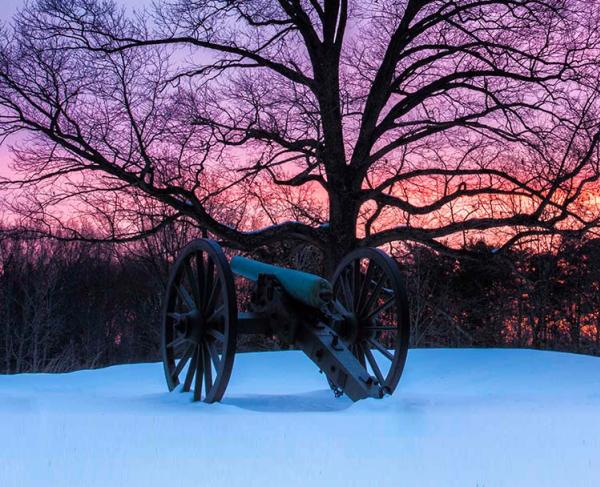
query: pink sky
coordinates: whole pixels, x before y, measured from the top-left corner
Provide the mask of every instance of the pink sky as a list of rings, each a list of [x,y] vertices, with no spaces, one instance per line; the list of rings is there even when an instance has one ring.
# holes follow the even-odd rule
[[[0,0],[0,22],[9,23],[12,17],[19,8],[25,5],[25,0]],[[11,141],[9,140],[0,146],[0,177],[6,177],[10,175],[9,164],[10,164],[11,156],[8,146]],[[139,9],[152,4],[151,0],[117,0],[118,3],[127,7],[130,11],[134,9]],[[591,195],[588,202],[592,206],[597,205],[600,201],[600,197]],[[14,137],[12,141],[14,143]]]

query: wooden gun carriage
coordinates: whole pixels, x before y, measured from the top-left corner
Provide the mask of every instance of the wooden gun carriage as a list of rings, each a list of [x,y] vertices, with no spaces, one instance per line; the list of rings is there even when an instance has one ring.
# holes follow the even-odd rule
[[[165,374],[170,391],[181,385],[182,392],[193,390],[193,399],[211,403],[222,399],[232,371],[238,334],[263,334],[276,337],[285,344],[301,349],[325,375],[336,396],[345,394],[354,401],[369,397],[380,398],[393,392],[399,381],[406,358],[410,331],[407,300],[402,277],[396,262],[381,250],[361,247],[342,259],[330,281],[315,275],[271,265],[237,256],[229,263],[218,243],[208,239],[199,239],[188,243],[174,263],[168,284],[163,308],[162,351]],[[248,311],[238,313],[238,299],[234,282],[234,273],[255,282]]]

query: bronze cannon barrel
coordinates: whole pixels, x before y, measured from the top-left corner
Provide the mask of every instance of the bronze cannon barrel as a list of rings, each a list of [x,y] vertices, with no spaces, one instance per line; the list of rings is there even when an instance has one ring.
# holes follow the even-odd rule
[[[236,256],[231,259],[230,265],[233,272],[253,281],[257,281],[259,274],[267,274],[274,275],[281,284],[287,293],[295,299],[305,304],[314,308],[321,309],[325,307],[331,302],[333,294],[331,283],[325,279],[312,274],[296,270],[282,268],[239,256]]]

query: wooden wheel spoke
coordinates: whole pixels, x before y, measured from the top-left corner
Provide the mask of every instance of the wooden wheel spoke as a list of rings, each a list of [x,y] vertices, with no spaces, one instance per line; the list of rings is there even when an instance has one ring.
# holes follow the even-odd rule
[[[210,353],[208,349],[208,343],[204,343],[204,348],[203,355],[204,359],[205,387],[205,393],[207,397],[213,384],[212,383],[212,369],[211,362]]]
[[[224,305],[221,305],[208,317],[206,321],[209,323],[214,322],[218,318],[223,315],[222,314],[224,311]]]
[[[221,292],[221,282],[218,278],[214,283],[211,289],[209,298],[208,298],[206,306],[206,313],[210,313],[216,304]]]
[[[202,310],[205,298],[204,296],[206,292],[206,286],[205,282],[206,278],[205,276],[204,255],[203,251],[196,253],[196,267],[199,296],[198,304],[198,308]],[[209,255],[206,259],[210,260]]]
[[[173,348],[173,349],[187,341],[187,338],[183,336],[179,336],[181,337],[178,337],[173,340],[165,345],[169,348]]]
[[[382,292],[389,294],[394,294],[394,290],[387,287],[382,287]]]
[[[187,392],[190,390],[192,382],[196,369],[198,357],[198,347],[194,345],[194,351],[191,363],[187,371],[183,387],[181,392]]]
[[[365,356],[381,385],[385,384],[385,380],[376,360],[371,351],[368,347],[364,347]]]
[[[396,299],[394,295],[391,296],[391,297],[372,311],[371,311],[367,317],[369,319],[370,319],[389,308],[395,303]]]
[[[360,316],[361,315],[369,310],[373,305],[379,296],[383,283],[386,277],[384,273],[382,273],[378,276],[375,287],[367,300],[363,305],[359,311]]]
[[[210,342],[206,342],[207,347],[212,361],[215,369],[217,373],[218,374],[220,370],[221,361],[218,355],[218,353],[214,345],[214,343]]]
[[[370,283],[372,278],[373,270],[375,266],[372,261],[369,261],[367,267],[364,279],[361,286],[357,304],[357,310],[361,310],[365,301]]]
[[[358,259],[353,261],[352,270],[352,280],[351,287],[352,291],[353,303],[352,301],[353,310],[358,310],[358,304],[360,296],[361,284],[360,259],[359,261]]]
[[[217,341],[223,343],[225,342],[225,339],[224,334],[214,329],[210,329],[206,331],[206,333]]]
[[[370,338],[369,337],[368,342],[368,343],[372,345],[374,347],[387,358],[391,361],[393,361],[394,357],[394,355],[387,350],[381,343],[374,339]],[[365,347],[365,351],[366,349],[368,347]]]
[[[175,285],[177,292],[181,299],[185,304],[188,309],[188,311],[192,311],[195,309],[195,305],[194,301],[192,297],[189,293],[183,286],[181,282],[180,283]]]
[[[196,371],[194,389],[193,400],[198,402],[201,398],[202,384],[203,379],[204,357],[203,347],[200,344],[197,348],[197,354],[198,356],[196,366]]]
[[[199,286],[199,277],[198,279],[194,276],[194,272],[193,272],[189,261],[184,263],[184,268],[186,276],[192,291],[192,297],[194,302],[195,308],[201,308],[201,292]]]
[[[205,276],[205,288],[203,294],[203,304],[205,307],[207,313],[211,311],[210,303],[215,291],[214,268],[214,262],[209,256],[207,260],[206,271]]]
[[[176,367],[172,373],[172,377],[175,381],[191,357],[194,350],[194,345],[190,344],[184,353]]]
[[[345,303],[346,308],[350,311],[353,311],[353,297],[350,289],[349,288],[349,284],[347,281],[346,277],[347,272],[343,272],[340,276],[340,282]]]
[[[334,305],[337,311],[340,313],[344,314],[349,312],[349,310],[345,307],[343,303],[342,303],[337,299],[334,300]]]

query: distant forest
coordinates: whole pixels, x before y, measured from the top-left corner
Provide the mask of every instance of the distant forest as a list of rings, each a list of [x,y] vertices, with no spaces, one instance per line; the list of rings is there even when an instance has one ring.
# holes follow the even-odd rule
[[[61,241],[3,232],[0,244],[0,373],[69,371],[121,363],[159,360],[160,316],[162,296],[170,264],[181,247],[197,233],[196,229],[169,228],[138,242],[120,245],[88,242]],[[482,243],[465,245],[460,256],[443,255],[421,246],[388,249],[404,271],[410,299],[413,347],[529,347],[600,355],[600,239],[585,241],[562,239],[550,252],[515,250],[499,253]],[[281,245],[254,257],[315,272],[318,261],[306,253],[303,263],[290,257],[290,248]],[[237,343],[241,351],[275,349],[280,346],[273,338],[263,337]],[[239,302],[248,294],[240,281]]]

